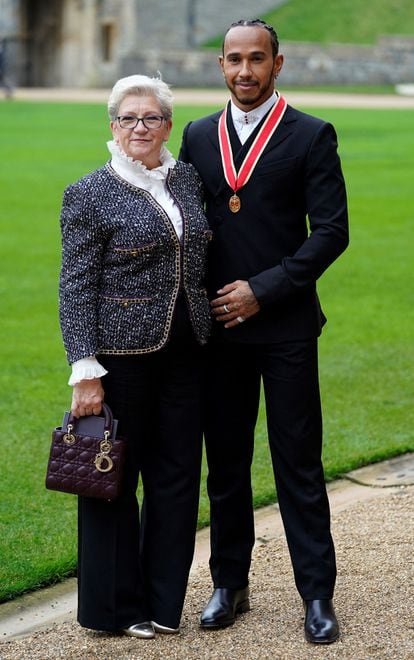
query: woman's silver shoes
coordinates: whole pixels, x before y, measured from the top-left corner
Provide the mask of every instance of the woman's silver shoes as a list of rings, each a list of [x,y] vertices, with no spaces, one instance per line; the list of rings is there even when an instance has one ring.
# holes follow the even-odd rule
[[[179,628],[172,628],[159,624],[154,621],[145,621],[145,622],[134,624],[127,628],[123,629],[123,633],[127,635],[139,638],[146,639],[155,638],[155,632],[163,634],[176,634],[179,632]]]
[[[155,632],[163,634],[175,634],[179,633],[179,628],[172,628],[159,624],[154,621],[151,621],[151,623],[155,631]]]
[[[127,635],[139,638],[146,639],[155,638],[155,633],[154,628],[151,622],[147,621],[139,623],[131,625],[127,628],[123,629],[123,633]]]

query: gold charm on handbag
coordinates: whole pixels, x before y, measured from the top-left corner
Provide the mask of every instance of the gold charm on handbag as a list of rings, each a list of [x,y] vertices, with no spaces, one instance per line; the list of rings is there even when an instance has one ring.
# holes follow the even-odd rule
[[[76,441],[76,436],[72,434],[73,426],[69,423],[67,427],[67,432],[63,437],[63,442],[68,445],[73,445]]]
[[[100,442],[100,453],[97,454],[94,461],[95,466],[98,471],[104,473],[111,471],[113,467],[113,462],[109,454],[112,448],[112,444],[105,432],[105,439]]]

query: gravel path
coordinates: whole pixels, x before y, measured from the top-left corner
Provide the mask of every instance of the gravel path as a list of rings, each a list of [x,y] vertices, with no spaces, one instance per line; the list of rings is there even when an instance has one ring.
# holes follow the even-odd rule
[[[126,637],[95,633],[81,628],[73,622],[56,625],[46,631],[18,640],[0,643],[0,660],[54,660],[61,657],[70,660],[267,660],[311,660],[315,658],[365,660],[414,660],[414,626],[412,613],[413,581],[413,552],[414,486],[391,491],[385,488],[380,497],[351,505],[333,515],[332,524],[338,559],[338,577],[335,604],[342,631],[341,640],[327,647],[315,647],[304,642],[301,602],[294,587],[290,563],[284,538],[273,540],[255,549],[251,575],[251,611],[239,617],[233,627],[213,632],[201,631],[198,626],[199,612],[210,595],[211,585],[207,568],[198,569],[191,577],[182,621],[181,635],[175,636],[157,635],[155,639],[144,641]]]

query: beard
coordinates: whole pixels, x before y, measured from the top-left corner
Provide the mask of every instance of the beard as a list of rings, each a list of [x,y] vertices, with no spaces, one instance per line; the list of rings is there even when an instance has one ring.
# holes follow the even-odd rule
[[[250,106],[257,104],[259,105],[270,97],[274,90],[274,75],[273,71],[266,82],[254,88],[255,90],[254,95],[248,95],[244,92],[238,89],[238,86],[229,82],[226,77],[225,81],[228,88],[231,93],[241,105]]]

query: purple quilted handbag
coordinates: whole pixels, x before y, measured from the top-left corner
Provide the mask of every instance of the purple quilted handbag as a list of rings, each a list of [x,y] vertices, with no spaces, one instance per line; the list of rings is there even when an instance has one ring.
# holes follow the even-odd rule
[[[125,442],[122,438],[116,437],[117,421],[113,419],[112,413],[108,405],[103,404],[102,408],[104,417],[91,415],[77,419],[66,412],[62,426],[55,428],[52,434],[52,441],[46,476],[46,488],[73,494],[110,500],[116,499],[120,491],[125,453]]]

